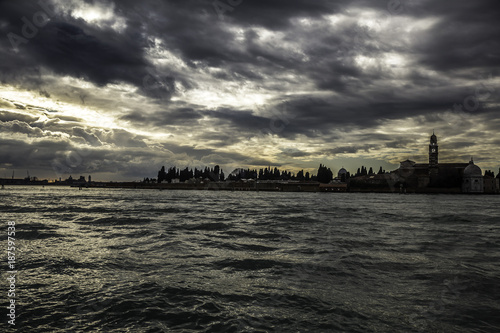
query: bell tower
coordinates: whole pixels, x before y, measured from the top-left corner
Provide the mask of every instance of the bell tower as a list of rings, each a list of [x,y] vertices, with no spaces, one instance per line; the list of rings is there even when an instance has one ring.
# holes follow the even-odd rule
[[[433,134],[430,138],[429,151],[429,167],[430,175],[437,175],[438,171],[438,147],[437,138],[434,132],[433,130]]]
[[[438,147],[437,138],[433,131],[433,134],[430,139],[429,150],[429,166],[438,166]]]

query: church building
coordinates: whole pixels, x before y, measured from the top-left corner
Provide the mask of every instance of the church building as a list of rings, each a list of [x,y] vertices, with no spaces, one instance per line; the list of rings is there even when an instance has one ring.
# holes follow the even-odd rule
[[[407,160],[400,163],[400,168],[393,172],[399,176],[402,186],[410,190],[421,191],[429,191],[457,193],[484,193],[484,182],[481,169],[471,160],[469,163],[439,163],[439,149],[437,137],[434,132],[430,138],[428,157],[429,155],[429,163],[417,163],[413,161]]]
[[[484,193],[484,180],[481,169],[476,165],[474,163],[472,157],[469,165],[465,168],[463,177],[462,190],[463,193]]]

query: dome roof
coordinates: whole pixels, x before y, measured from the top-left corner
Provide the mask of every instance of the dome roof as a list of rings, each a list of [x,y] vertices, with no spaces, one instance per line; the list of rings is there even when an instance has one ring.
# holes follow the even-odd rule
[[[482,176],[482,172],[481,168],[474,164],[475,163],[471,160],[469,163],[469,164],[464,170],[464,176]]]
[[[338,172],[338,174],[346,174],[347,172],[348,171],[344,168],[341,168]]]

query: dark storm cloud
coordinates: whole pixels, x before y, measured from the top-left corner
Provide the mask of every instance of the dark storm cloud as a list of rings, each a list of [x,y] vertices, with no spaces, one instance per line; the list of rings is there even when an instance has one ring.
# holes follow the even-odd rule
[[[422,15],[435,15],[441,18],[440,22],[429,30],[425,39],[415,50],[420,54],[420,63],[440,71],[447,71],[461,69],[479,68],[485,71],[498,73],[498,66],[500,59],[500,30],[497,23],[500,16],[500,3],[495,0],[463,1],[448,1],[427,2],[428,10]]]
[[[112,144],[118,147],[139,148],[147,148],[147,144],[145,142],[146,137],[141,135],[134,134],[125,130],[121,129],[104,130],[102,129],[93,129],[92,134],[97,137],[100,141],[108,144]]]
[[[178,51],[185,61],[192,66],[194,60],[202,60],[205,64],[229,69],[228,73],[220,72],[219,76],[238,74],[242,77],[254,80],[263,79],[260,73],[247,67],[259,57],[266,59],[271,67],[295,65],[284,57],[252,44],[251,37],[246,50],[238,50],[234,45],[234,37],[219,20],[210,2],[202,1],[188,1],[174,4],[147,1],[140,4],[120,1],[116,3],[117,12],[127,18],[127,30],[121,33],[108,29],[103,29],[89,24],[83,20],[60,14],[53,17],[50,23],[39,29],[37,34],[26,43],[19,43],[20,53],[14,53],[7,37],[2,39],[3,59],[2,75],[4,80],[22,80],[19,76],[20,72],[29,76],[30,84],[37,85],[43,82],[37,67],[45,65],[59,74],[85,78],[101,86],[111,82],[122,81],[134,84],[153,97],[158,97],[157,87],[170,93],[174,91],[173,84],[176,79],[182,82],[189,87],[191,82],[182,77],[182,73],[175,72],[176,77],[160,75],[145,58],[144,49],[151,45],[150,37],[157,36],[163,40],[168,49]],[[328,13],[328,6],[324,4],[288,3],[249,3],[239,11],[244,18],[238,18],[237,24],[245,25],[251,23],[252,12],[260,12],[265,14],[259,16],[263,26],[276,25],[277,21],[273,16],[274,11],[279,10],[281,19],[285,22],[293,17],[303,15],[308,16]],[[23,18],[30,18],[41,9],[33,2],[19,1],[2,4],[1,12],[3,17],[2,34],[13,33],[22,38]],[[58,13],[57,6],[53,10]],[[49,92],[43,90],[46,96]]]
[[[100,146],[103,144],[102,143],[96,135],[92,133],[87,132],[84,128],[79,127],[75,127],[74,126],[72,135],[83,138],[86,142],[93,146]]]
[[[118,37],[111,33],[101,35],[100,39],[85,33],[83,29],[67,23],[49,23],[32,42],[27,45],[27,49],[37,55],[37,59],[57,73],[70,75],[76,77],[86,77],[91,81],[101,86],[114,81],[122,81],[139,84],[145,73],[146,62],[143,58],[140,46],[131,38]]]
[[[165,144],[164,147],[175,154],[180,154],[184,153],[196,160],[214,164],[236,164],[241,165],[240,162],[244,165],[260,166],[277,165],[271,161],[265,159],[248,156],[242,153],[234,153],[222,152],[215,149],[203,148],[198,148],[189,146],[170,144]],[[211,159],[212,155],[216,157],[216,159]]]
[[[282,149],[282,150],[281,154],[285,156],[294,158],[305,157],[312,155],[311,153],[305,152],[298,149],[288,148],[286,149]]]
[[[210,111],[206,111],[203,113],[212,119],[218,120],[215,123],[216,126],[220,126],[224,124],[230,124],[234,126],[234,128],[246,128],[250,130],[256,130],[266,128],[266,126],[269,126],[269,119],[264,117],[255,115],[252,111],[248,110],[240,111],[230,109],[222,108],[216,110]]]
[[[227,16],[231,16],[235,22],[244,22],[249,25],[260,25],[270,29],[274,29],[279,30],[284,28],[290,24],[289,20],[294,17],[318,17],[330,13],[337,12],[343,1],[335,1],[321,0],[312,2],[305,0],[296,0],[292,1],[282,0],[256,0],[254,1],[244,1],[233,12],[227,12]]]
[[[101,149],[87,149],[84,151],[74,146],[71,142],[63,140],[55,141],[43,139],[31,144],[23,140],[9,139],[0,139],[0,159],[4,165],[8,165],[13,169],[31,169],[35,168],[46,177],[54,177],[93,173],[93,172],[108,173],[126,173],[130,170],[142,165],[145,176],[149,175],[147,171],[151,172],[158,167],[153,165],[150,170],[146,166],[150,165],[153,161],[161,161],[160,153],[153,151],[140,149],[118,150],[109,148]],[[137,171],[134,176],[137,176]]]
[[[433,123],[442,119],[440,113],[451,109],[452,101],[458,101],[462,96],[466,96],[467,89],[461,89],[459,94],[454,91],[443,91],[439,94],[422,95],[415,93],[411,95],[402,95],[386,94],[382,91],[370,99],[335,100],[330,98],[303,97],[294,99],[278,105],[264,116],[258,115],[252,110],[239,110],[228,108],[220,108],[213,110],[195,110],[191,108],[181,108],[170,111],[160,111],[147,114],[136,111],[121,118],[148,127],[162,127],[170,125],[195,128],[199,125],[198,121],[205,116],[209,124],[219,132],[229,136],[233,139],[224,141],[231,144],[236,141],[270,134],[294,140],[298,135],[302,135],[313,138],[326,136],[333,129],[368,128],[377,126],[388,121],[408,117],[424,116],[428,123]],[[363,140],[378,140],[391,141],[390,137],[377,134],[365,134]],[[488,110],[480,108],[472,112],[463,113],[465,117],[468,113],[477,115],[483,113],[495,115],[496,109]],[[199,134],[199,139],[210,139],[214,133],[204,133],[202,129]]]
[[[36,176],[53,178],[66,177],[71,175],[94,173],[115,173],[119,175],[127,175],[135,177],[139,175],[152,176],[160,163],[165,160],[165,152],[145,148],[145,144],[134,135],[121,130],[111,131],[103,131],[97,134],[83,128],[73,128],[74,136],[70,137],[54,134],[48,131],[43,132],[38,128],[34,128],[25,123],[16,120],[14,121],[0,123],[1,133],[16,135],[14,139],[0,138],[0,159],[2,166],[6,166],[10,169],[36,169]],[[100,138],[106,142],[106,146],[99,142]],[[33,139],[28,142],[22,135]],[[120,145],[118,149],[116,144]]]
[[[257,158],[240,153],[230,153],[208,148],[200,148],[172,143],[164,144],[163,149],[156,146],[150,147],[145,142],[146,137],[120,129],[103,129],[92,127],[75,126],[72,122],[60,122],[58,118],[46,119],[43,114],[40,118],[28,117],[20,113],[3,111],[5,120],[0,122],[0,133],[16,138],[14,139],[0,138],[0,160],[3,164],[15,169],[38,168],[44,177],[52,177],[71,174],[104,173],[115,173],[132,177],[141,176],[154,176],[161,165],[169,165],[199,167],[225,163],[230,165],[242,163],[255,166],[276,165],[272,161]]]
[[[141,126],[150,127],[163,127],[167,125],[176,125],[191,126],[196,124],[197,120],[201,119],[202,115],[191,108],[178,108],[171,110],[167,110],[147,113],[139,111],[134,111],[119,118],[121,119],[132,122]]]
[[[219,15],[211,0],[161,1],[143,0],[66,2],[53,0],[55,16],[15,52],[6,34],[14,33],[21,37],[25,17],[32,23],[34,14],[42,9],[35,1],[0,1],[0,82],[31,90],[54,101],[65,93],[56,83],[63,76],[87,80],[102,88],[121,81],[130,84],[148,98],[138,99],[132,91],[115,97],[123,102],[119,106],[96,88],[71,87],[80,105],[92,103],[135,129],[168,132],[175,138],[189,143],[157,143],[182,158],[167,156],[170,163],[197,161],[215,162],[219,158],[230,163],[261,165],[273,164],[266,159],[258,160],[248,155],[223,152],[224,148],[253,137],[269,134],[291,140],[317,140],[328,148],[320,150],[333,155],[365,153],[372,149],[400,148],[413,142],[405,137],[395,138],[373,133],[375,129],[395,121],[412,119],[419,129],[441,124],[447,137],[458,136],[453,149],[468,141],[455,133],[466,133],[480,121],[489,134],[499,132],[499,87],[491,87],[491,81],[499,75],[500,37],[497,21],[500,16],[500,4],[495,0],[459,1],[402,0],[403,12],[388,12],[388,0],[368,1],[246,0]],[[46,113],[46,118],[0,111],[3,131],[20,135],[50,138],[56,131],[69,136],[68,144],[91,145],[105,155],[93,157],[104,160],[134,158],[135,149],[148,149],[145,138],[123,130],[107,130],[86,125],[80,118]],[[204,100],[162,103],[174,94],[181,100],[195,89],[212,94],[252,90],[268,97],[269,110],[255,110],[247,105],[233,106],[222,99],[216,107]],[[99,3],[114,10],[113,14],[123,20],[124,26],[118,30],[110,27],[111,19],[100,25],[75,17],[67,6],[82,6]],[[453,104],[463,104],[468,96],[475,96],[479,105],[473,110],[452,111]],[[281,156],[295,158],[308,156],[306,152],[278,147]],[[349,133],[355,139],[343,147],[334,131]],[[128,148],[121,157],[107,149],[111,145]],[[92,167],[113,170],[118,164],[100,162]],[[366,12],[378,22],[363,23],[360,16]],[[401,57],[401,62],[387,63],[388,55]],[[337,15],[335,23],[329,22],[329,15]],[[127,97],[137,103],[129,107]],[[69,149],[55,144],[54,149]],[[2,101],[11,111],[13,105]],[[281,109],[277,116],[273,108]],[[176,91],[179,84],[184,91]]]
[[[326,132],[334,126],[355,125],[362,127],[371,127],[385,120],[437,113],[446,110],[469,94],[464,87],[453,85],[453,77],[445,76],[441,78],[428,77],[416,68],[407,76],[405,86],[385,92],[383,85],[369,92],[370,101],[363,101],[367,95],[366,89],[374,84],[375,80],[394,79],[391,74],[380,70],[374,73],[365,73],[353,63],[352,58],[356,55],[379,57],[382,52],[400,51],[404,48],[387,40],[376,43],[371,39],[381,38],[373,32],[367,32],[354,23],[341,27],[337,34],[326,33],[306,50],[310,60],[306,65],[295,60],[286,52],[274,52],[254,43],[256,32],[249,29],[245,37],[246,52],[231,48],[232,35],[221,29],[218,24],[204,26],[204,32],[197,35],[199,42],[191,34],[196,32],[206,19],[178,8],[179,12],[189,16],[197,24],[186,39],[178,35],[166,36],[167,44],[179,49],[186,59],[206,61],[209,65],[218,65],[228,70],[225,74],[218,73],[218,77],[235,78],[234,71],[242,73],[244,77],[260,81],[263,76],[249,68],[256,66],[262,74],[280,68],[306,76],[313,80],[318,88],[342,93],[358,100],[354,101],[343,98],[339,100],[325,99],[321,100],[295,99],[296,109],[292,112],[298,117],[278,135],[292,137],[296,134],[316,136],[318,130]],[[415,47],[426,50],[423,57],[405,56],[417,66],[421,64],[440,70],[440,64],[432,65],[429,61],[441,59],[441,55],[453,54],[460,55],[466,49],[474,49],[476,40],[481,43],[480,51],[486,46],[491,48],[485,56],[498,54],[493,47],[498,43],[490,29],[495,26],[492,15],[487,13],[488,1],[480,1],[474,11],[475,3],[469,3],[465,6],[452,4],[442,5],[426,2],[403,13],[419,19],[437,17],[439,22]],[[232,23],[244,27],[257,23],[262,26],[276,30],[290,28],[290,19],[294,17],[314,18],[335,12],[334,8],[328,5],[304,6],[302,2],[292,2],[280,7],[276,5],[280,2],[263,3],[253,2],[237,7],[230,15]],[[222,112],[208,112],[211,117],[245,130],[252,131],[268,128],[269,119],[246,112]],[[480,70],[489,69],[489,61],[482,61],[483,56],[473,59],[463,58],[461,62],[450,61],[443,69],[453,66],[466,66],[477,62]],[[358,2],[357,6],[375,9],[384,12],[386,2],[377,2],[374,6],[367,2]],[[472,36],[461,44],[462,34],[472,27]],[[417,92],[423,87],[436,87],[435,91],[427,91],[424,95]],[[446,26],[460,25],[460,29],[455,31],[451,28],[442,29]],[[277,7],[281,9],[280,19],[275,19]],[[299,39],[305,36],[298,32],[292,38]],[[450,86],[447,91],[442,90],[444,82]],[[485,13],[485,21],[477,11]],[[341,49],[342,45],[350,47],[347,51]],[[263,14],[255,19],[257,11]],[[441,43],[441,38],[445,38],[447,43]],[[458,15],[454,11],[465,11]],[[464,12],[475,12],[468,16]],[[157,22],[159,28],[162,22]]]
[[[122,33],[109,29],[103,29],[87,24],[84,20],[54,14],[49,16],[44,8],[33,1],[5,1],[0,3],[0,25],[3,38],[0,41],[2,61],[0,67],[1,81],[20,83],[28,86],[41,85],[43,81],[39,73],[39,68],[43,66],[51,69],[57,74],[86,79],[100,86],[116,82],[127,82],[141,88],[144,93],[154,97],[164,97],[172,92],[172,78],[150,75],[152,65],[145,59],[144,50],[148,41],[138,30],[128,30]],[[43,21],[37,13],[45,13],[43,17],[50,18],[50,21]],[[47,91],[41,89],[41,95],[50,96]],[[57,7],[53,7],[52,9],[57,14]],[[162,90],[164,94],[160,95],[158,90]]]
[[[255,110],[237,110],[226,108],[221,108],[214,110],[204,111],[201,113],[211,119],[210,124],[220,132],[229,133],[233,136],[233,141],[240,140],[250,139],[254,137],[261,137],[269,135],[275,135],[287,138],[292,138],[299,134],[307,134],[311,136],[315,136],[314,132],[319,126],[319,124],[311,124],[311,127],[304,126],[296,119],[296,115],[284,111],[282,106],[277,105],[275,108],[267,111],[265,116],[257,115]]]
[[[263,73],[283,68],[292,72],[298,72],[314,81],[319,89],[338,91],[348,94],[354,94],[375,79],[352,64],[352,56],[359,54],[376,57],[380,52],[399,48],[389,43],[373,43],[379,37],[372,32],[367,33],[354,22],[340,27],[338,31],[326,31],[307,47],[308,63],[302,63],[276,45],[270,49],[254,43],[256,33],[251,27],[263,27],[280,31],[294,31],[293,39],[299,40],[309,36],[300,30],[295,31],[290,19],[299,18],[320,19],[327,14],[348,13],[349,6],[376,10],[387,15],[387,1],[335,1],[317,1],[313,3],[302,0],[245,1],[226,14],[232,24],[247,29],[243,49],[235,46],[235,37],[220,20],[213,6],[213,1],[195,1],[171,2],[144,1],[139,4],[135,1],[115,1],[116,12],[127,19],[127,29],[122,33],[93,26],[82,20],[66,15],[55,16],[29,43],[21,45],[33,56],[12,53],[7,37],[2,39],[3,77],[24,68],[34,71],[31,80],[36,80],[36,65],[48,66],[57,73],[86,78],[99,85],[120,81],[130,82],[155,97],[158,92],[146,87],[160,87],[172,93],[174,77],[147,76],[155,70],[145,58],[144,49],[150,45],[149,36],[157,36],[163,40],[167,49],[178,51],[185,61],[195,67],[192,61],[201,60],[206,65],[219,67],[222,71],[214,76],[237,78],[259,81],[264,79]],[[492,29],[499,6],[495,1],[481,0],[476,2],[424,2],[405,11],[405,15],[421,18],[438,16],[439,22],[416,48],[423,53],[419,60],[424,65],[442,69],[464,66],[493,67],[498,63],[498,29]],[[2,2],[2,33],[15,32],[21,36],[23,17],[31,18],[41,8],[34,1]],[[419,84],[430,82],[422,77],[415,77]],[[191,80],[178,77],[188,85]],[[385,73],[378,73],[379,79]]]
[[[53,160],[57,157],[60,151],[64,151],[68,146],[67,142],[61,141],[54,141],[46,139],[38,141],[36,146],[22,140],[10,139],[0,139],[0,159],[3,164],[11,165],[15,167],[20,167],[24,168],[30,166],[34,167],[33,163],[36,161],[36,167],[48,168]]]
[[[333,155],[342,154],[355,154],[359,152],[368,152],[369,150],[377,147],[377,145],[365,145],[363,146],[357,146],[337,147],[326,151],[326,152]]]
[[[233,143],[239,139],[236,137],[230,132],[227,133],[222,131],[218,131],[216,132],[205,132],[200,138],[206,142],[208,142],[214,145],[215,146],[228,146],[232,144],[235,144]]]

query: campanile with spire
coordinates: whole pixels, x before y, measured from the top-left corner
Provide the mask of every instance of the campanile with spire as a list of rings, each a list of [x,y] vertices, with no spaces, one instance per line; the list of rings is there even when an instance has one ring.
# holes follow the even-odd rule
[[[438,165],[438,145],[437,138],[433,130],[433,133],[430,139],[429,150],[429,167],[437,167]]]
[[[431,182],[435,180],[439,173],[438,156],[438,146],[437,137],[434,132],[430,138],[429,151],[429,175],[431,178]]]

